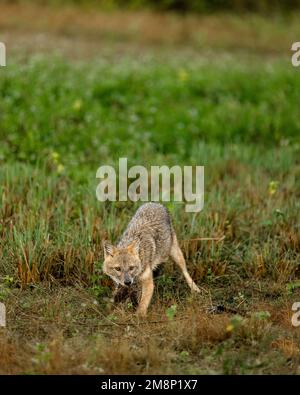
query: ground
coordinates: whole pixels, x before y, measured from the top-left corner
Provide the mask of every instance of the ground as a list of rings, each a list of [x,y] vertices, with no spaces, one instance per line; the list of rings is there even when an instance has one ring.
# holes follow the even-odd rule
[[[300,73],[290,62],[291,43],[299,40],[298,16],[274,16],[270,19],[252,15],[245,17],[222,15],[180,17],[172,14],[90,12],[71,8],[60,10],[27,6],[1,6],[0,39],[7,44],[7,67],[0,70],[0,161],[1,209],[0,228],[0,300],[7,308],[7,328],[0,328],[0,373],[93,374],[141,373],[234,374],[300,374],[300,329],[291,324],[293,302],[300,302],[299,264],[300,251],[299,200],[300,195],[299,122]],[[139,204],[129,202],[101,203],[96,200],[96,170],[101,164],[116,164],[121,156],[128,157],[129,165],[205,165],[205,202],[203,211],[196,214],[185,213],[184,204],[167,202],[191,275],[202,291],[199,295],[191,295],[181,274],[170,261],[156,272],[154,297],[147,318],[136,318],[132,304],[126,301],[118,305],[111,303],[112,283],[101,271],[103,259],[101,239],[117,241]],[[221,241],[201,240],[206,237],[224,237]]]

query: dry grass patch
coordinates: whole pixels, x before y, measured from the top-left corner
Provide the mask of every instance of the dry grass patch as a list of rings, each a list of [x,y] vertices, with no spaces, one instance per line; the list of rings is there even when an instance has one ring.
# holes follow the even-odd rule
[[[290,48],[291,44],[299,34],[299,26],[297,22],[297,14],[280,21],[261,17],[249,15],[243,19],[225,14],[217,15],[190,15],[182,16],[170,13],[155,13],[147,11],[121,11],[107,12],[70,7],[55,8],[24,4],[1,4],[0,30],[10,48],[26,51],[60,51],[73,57],[90,56],[96,56],[99,50],[107,52],[108,47],[117,44],[118,53],[131,52],[137,53],[147,48],[166,47],[172,48],[180,46],[192,49],[224,49],[232,51],[245,50],[263,55],[286,55]]]

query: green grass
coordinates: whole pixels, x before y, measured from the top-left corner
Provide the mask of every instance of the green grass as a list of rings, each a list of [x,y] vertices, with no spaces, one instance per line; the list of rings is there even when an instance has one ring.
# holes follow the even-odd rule
[[[295,285],[299,275],[300,249],[299,211],[300,207],[299,116],[300,74],[289,64],[280,60],[254,62],[238,56],[214,62],[199,59],[186,63],[179,57],[163,63],[154,58],[140,62],[127,58],[120,62],[72,63],[62,59],[32,58],[23,64],[16,62],[0,72],[0,186],[1,190],[0,253],[0,300],[7,304],[9,327],[0,334],[0,372],[43,373],[67,372],[92,373],[268,373],[296,373],[300,361],[299,334],[290,325],[291,304],[299,297],[299,289]],[[102,164],[115,164],[122,155],[128,157],[129,164],[205,165],[205,209],[197,215],[185,213],[183,204],[168,204],[192,277],[205,291],[197,300],[190,297],[180,275],[169,262],[158,274],[154,298],[147,321],[141,325],[133,315],[131,306],[125,304],[115,310],[110,302],[112,284],[101,272],[102,255],[101,239],[117,240],[138,205],[130,202],[101,203],[96,200],[96,170]],[[211,303],[229,306],[245,313],[244,318],[234,318],[229,314],[214,317],[206,312]],[[221,243],[189,241],[194,238],[226,235]],[[29,344],[22,344],[22,338],[29,339]],[[117,338],[125,339],[121,347]]]
[[[53,58],[50,65],[48,59],[34,59],[23,64],[12,65],[0,73],[1,118],[0,123],[1,142],[0,153],[2,160],[16,159],[33,163],[56,152],[60,154],[67,169],[83,167],[94,171],[99,164],[123,155],[133,157],[135,161],[144,160],[157,160],[159,155],[168,156],[181,160],[190,161],[194,156],[194,149],[200,141],[210,143],[259,143],[270,146],[276,146],[287,141],[299,143],[300,120],[298,114],[300,91],[300,75],[291,65],[279,61],[271,63],[259,61],[255,64],[241,63],[237,56],[229,60],[216,61],[212,68],[211,62],[197,61],[184,66],[181,61],[171,61],[166,65],[153,60],[142,63],[127,59],[117,64],[106,61],[96,64],[72,64]]]

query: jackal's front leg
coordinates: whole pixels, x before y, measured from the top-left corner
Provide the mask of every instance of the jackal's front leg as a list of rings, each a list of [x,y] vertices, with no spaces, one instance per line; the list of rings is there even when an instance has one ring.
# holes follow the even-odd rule
[[[137,312],[139,315],[144,316],[147,314],[147,310],[149,305],[152,298],[154,288],[153,277],[152,269],[148,268],[147,268],[140,278],[141,282],[142,289],[142,293]]]

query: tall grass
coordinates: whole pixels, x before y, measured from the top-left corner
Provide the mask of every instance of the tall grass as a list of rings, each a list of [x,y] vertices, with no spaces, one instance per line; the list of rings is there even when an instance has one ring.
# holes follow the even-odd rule
[[[200,144],[191,158],[197,163],[205,163],[205,204],[203,212],[192,216],[184,211],[184,203],[167,203],[184,250],[196,278],[201,281],[211,272],[217,275],[233,271],[250,278],[254,275],[260,277],[269,276],[284,283],[292,280],[299,269],[300,237],[298,222],[299,203],[297,196],[299,185],[296,175],[299,170],[298,149],[291,147],[265,149],[228,144],[226,151],[212,144]],[[138,204],[129,202],[99,203],[95,195],[96,184],[95,171],[87,171],[85,180],[78,183],[66,174],[61,174],[50,168],[24,164],[7,164],[1,168],[2,203],[1,208],[1,234],[2,256],[0,260],[0,269],[3,275],[8,273],[16,277],[22,285],[50,278],[68,281],[80,280],[89,282],[96,269],[102,266],[101,239],[118,239]],[[226,235],[226,240],[219,243],[193,241],[189,239]],[[275,181],[278,185],[275,192],[270,187]],[[184,165],[184,161],[178,163]]]

